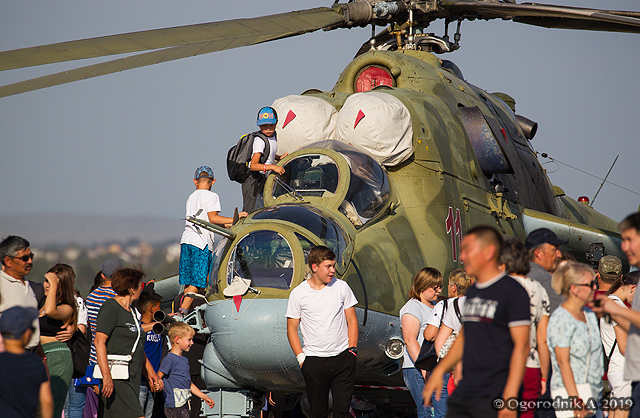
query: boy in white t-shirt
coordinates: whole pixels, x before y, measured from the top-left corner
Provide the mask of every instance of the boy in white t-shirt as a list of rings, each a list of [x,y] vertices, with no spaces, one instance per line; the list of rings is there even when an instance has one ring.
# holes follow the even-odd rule
[[[337,418],[350,418],[349,409],[354,387],[358,336],[358,323],[355,310],[357,300],[346,282],[334,278],[336,257],[332,250],[324,246],[316,246],[309,252],[308,263],[313,275],[294,289],[290,295],[286,314],[287,320],[287,337],[301,368],[304,379],[312,418],[326,418],[328,414],[329,389],[333,397],[333,416]],[[300,326],[304,343],[303,350],[298,333]]]
[[[197,292],[207,286],[208,274],[212,258],[213,244],[213,239],[208,231],[204,231],[190,222],[185,221],[185,228],[180,241],[181,247],[179,266],[179,284],[185,286],[184,292]],[[221,209],[219,196],[210,190],[215,182],[213,171],[209,166],[200,166],[195,170],[194,181],[196,189],[188,198],[186,204],[186,216],[194,216],[199,219],[228,228],[233,222],[233,218],[218,215]],[[187,314],[194,299],[185,297],[179,310],[183,315]],[[243,212],[238,215],[242,217],[247,216],[247,212]]]
[[[286,152],[283,156],[277,155],[277,147],[276,126],[278,119],[276,110],[271,107],[267,106],[260,109],[257,116],[257,125],[260,130],[250,134],[253,138],[253,144],[252,155],[249,165],[251,173],[242,184],[243,206],[243,210],[250,213],[256,209],[256,205],[268,174],[272,171],[280,175],[286,171],[283,167],[275,165],[275,162],[288,155]],[[265,150],[268,143],[268,151]]]

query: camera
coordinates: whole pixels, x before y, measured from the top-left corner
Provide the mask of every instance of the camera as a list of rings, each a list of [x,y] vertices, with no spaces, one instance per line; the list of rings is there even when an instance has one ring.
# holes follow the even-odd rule
[[[586,254],[586,260],[592,267],[597,269],[600,259],[606,255],[605,247],[603,243],[591,243],[589,251]]]

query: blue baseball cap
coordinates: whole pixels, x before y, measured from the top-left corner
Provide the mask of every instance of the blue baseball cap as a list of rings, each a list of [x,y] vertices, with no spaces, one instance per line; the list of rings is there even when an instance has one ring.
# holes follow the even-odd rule
[[[21,306],[14,306],[4,311],[0,317],[0,333],[11,336],[15,339],[20,339],[28,329],[32,327],[33,321],[38,317],[38,313],[37,309],[30,307],[26,308]]]
[[[213,169],[207,166],[201,166],[197,168],[195,172],[194,179],[203,178],[208,178],[213,180],[214,176]]]
[[[268,106],[260,109],[258,113],[257,120],[257,125],[259,126],[269,124],[276,124],[278,119],[276,110],[273,108]]]
[[[549,229],[545,228],[540,228],[531,232],[526,238],[525,244],[528,250],[539,246],[545,243],[547,243],[557,247],[567,244],[568,240],[559,238],[554,232]]]

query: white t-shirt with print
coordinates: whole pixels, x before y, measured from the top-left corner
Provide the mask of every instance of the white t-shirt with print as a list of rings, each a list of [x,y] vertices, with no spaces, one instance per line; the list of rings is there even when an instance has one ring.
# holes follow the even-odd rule
[[[193,192],[186,201],[186,216],[194,216],[199,219],[209,222],[208,212],[221,212],[220,200],[217,194],[208,190],[202,189],[198,189]],[[190,244],[202,250],[208,245],[211,252],[214,248],[213,243],[213,239],[208,231],[197,227],[189,221],[185,221],[185,229],[181,238],[180,244]],[[203,210],[197,215],[196,215],[201,208]]]
[[[543,316],[550,316],[550,300],[547,292],[541,284],[537,281],[527,277],[511,276],[523,286],[529,295],[530,303],[530,316],[531,320],[529,344],[529,353],[526,364],[526,368],[540,368],[540,364],[537,341],[537,326]]]
[[[303,351],[307,356],[328,357],[336,356],[349,348],[348,333],[345,310],[357,304],[357,300],[349,286],[346,282],[333,278],[331,282],[319,290],[312,289],[307,279],[299,285],[290,293],[287,310],[285,316],[294,319],[300,319],[300,325],[303,341]]]

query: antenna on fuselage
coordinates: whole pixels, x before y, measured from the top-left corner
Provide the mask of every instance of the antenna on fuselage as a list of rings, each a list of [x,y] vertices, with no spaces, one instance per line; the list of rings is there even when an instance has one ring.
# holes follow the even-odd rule
[[[613,167],[616,163],[619,157],[619,155],[617,155],[615,159],[605,177],[599,187],[591,202],[591,206],[593,207],[593,205],[595,202],[595,200],[606,181],[613,168]]]

